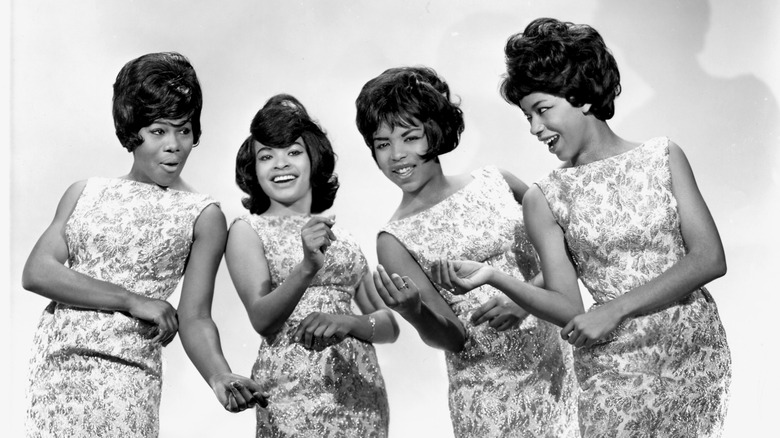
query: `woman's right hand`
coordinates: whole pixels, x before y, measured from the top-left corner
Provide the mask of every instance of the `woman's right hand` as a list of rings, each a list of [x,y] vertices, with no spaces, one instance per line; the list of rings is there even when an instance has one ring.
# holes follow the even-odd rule
[[[373,276],[375,286],[378,294],[388,307],[403,315],[406,314],[417,314],[421,313],[422,301],[419,290],[414,282],[407,276],[402,277],[394,273],[390,276],[382,265],[378,265],[377,270]]]
[[[335,222],[333,217],[314,216],[301,228],[301,237],[304,256],[303,263],[308,272],[315,273],[323,266],[324,262],[325,253],[336,237],[331,228]]]
[[[466,293],[487,283],[489,278],[489,269],[487,265],[477,262],[465,260],[461,261],[439,260],[432,265],[431,272],[433,281],[444,289],[456,295],[461,295]]]
[[[131,304],[128,310],[131,316],[155,324],[158,330],[157,335],[153,338],[152,342],[159,342],[165,347],[174,339],[178,329],[178,319],[176,314],[176,310],[171,304],[164,300],[154,299],[137,295],[132,298]]]

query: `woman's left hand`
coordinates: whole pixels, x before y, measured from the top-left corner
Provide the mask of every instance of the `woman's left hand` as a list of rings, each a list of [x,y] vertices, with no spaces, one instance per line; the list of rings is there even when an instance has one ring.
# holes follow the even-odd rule
[[[622,321],[622,317],[607,304],[593,308],[593,309],[587,312],[576,316],[561,330],[561,337],[575,347],[589,347],[605,337],[610,333],[615,330]]]
[[[259,384],[251,379],[232,373],[221,373],[210,377],[209,383],[222,406],[229,412],[240,412],[246,409],[259,405],[262,409],[268,406],[268,394],[263,393]]]
[[[299,325],[293,336],[295,342],[299,343],[305,348],[312,350],[320,351],[329,346],[334,345],[342,341],[350,332],[350,326],[351,318],[346,315],[339,315],[320,312],[311,312]]]

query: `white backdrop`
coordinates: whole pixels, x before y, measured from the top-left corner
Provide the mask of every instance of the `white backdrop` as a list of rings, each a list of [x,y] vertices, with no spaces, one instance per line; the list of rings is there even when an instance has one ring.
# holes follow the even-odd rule
[[[442,159],[448,173],[467,172],[490,162],[512,171],[530,184],[559,164],[530,134],[521,112],[505,103],[497,93],[506,38],[540,15],[594,25],[603,35],[621,66],[623,90],[612,125],[624,137],[637,140],[667,134],[685,149],[721,232],[727,252],[729,273],[709,287],[719,304],[733,353],[734,374],[726,437],[765,436],[775,416],[780,382],[773,353],[773,320],[779,303],[775,272],[779,265],[777,227],[780,177],[777,147],[780,123],[776,98],[780,93],[780,7],[772,0],[742,2],[734,0],[574,1],[401,1],[387,2],[351,0],[246,1],[11,1],[3,38],[11,76],[1,75],[10,117],[2,123],[11,147],[2,151],[10,177],[4,177],[0,210],[10,212],[0,218],[2,250],[10,262],[0,272],[9,276],[8,293],[2,300],[3,392],[4,436],[22,436],[26,371],[33,331],[46,300],[20,288],[21,269],[32,246],[53,216],[59,198],[71,182],[91,176],[119,176],[130,170],[131,158],[114,138],[111,114],[111,85],[123,63],[146,52],[179,50],[194,63],[204,90],[203,135],[183,174],[190,183],[220,200],[228,221],[241,214],[240,192],[232,181],[235,154],[257,109],[272,95],[283,91],[297,96],[326,129],[339,156],[337,167],[342,186],[333,209],[339,223],[358,237],[371,264],[375,265],[374,236],[399,201],[399,191],[378,172],[354,124],[354,99],[364,83],[388,67],[423,63],[438,70],[461,100],[467,123],[460,148]],[[396,344],[377,347],[390,398],[392,437],[451,437],[443,355],[422,345],[413,329],[400,318],[402,333]],[[165,350],[165,372],[161,417],[162,437],[209,436],[253,436],[254,413],[227,414],[185,356],[178,339]],[[227,357],[236,372],[249,373],[258,342],[223,266],[218,277],[214,311]]]

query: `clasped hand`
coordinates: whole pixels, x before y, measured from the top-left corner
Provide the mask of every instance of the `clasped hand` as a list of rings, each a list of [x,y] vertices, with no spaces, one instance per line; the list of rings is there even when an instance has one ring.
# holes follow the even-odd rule
[[[227,410],[231,412],[239,412],[257,405],[263,408],[267,407],[268,403],[268,395],[262,392],[260,385],[251,379],[232,373],[221,373],[210,377],[209,383],[222,406]]]
[[[608,334],[615,330],[623,319],[615,312],[611,310],[607,303],[601,306],[596,307],[585,313],[576,316],[565,325],[561,331],[561,337],[575,347],[590,347],[600,340],[606,338]]]
[[[335,222],[333,217],[314,216],[301,228],[301,238],[304,256],[303,261],[304,267],[310,272],[317,272],[324,264],[325,253],[333,241],[337,240],[332,228]]]
[[[165,347],[174,339],[178,329],[178,319],[175,308],[171,304],[164,300],[149,298],[138,295],[133,298],[133,302],[129,309],[130,315],[141,320],[153,323],[157,329],[157,333],[151,342],[159,342]]]
[[[329,346],[337,344],[347,337],[350,332],[350,317],[346,315],[339,315],[320,312],[312,312],[301,322],[293,335],[293,341],[301,344],[303,347],[311,350],[320,351]]]

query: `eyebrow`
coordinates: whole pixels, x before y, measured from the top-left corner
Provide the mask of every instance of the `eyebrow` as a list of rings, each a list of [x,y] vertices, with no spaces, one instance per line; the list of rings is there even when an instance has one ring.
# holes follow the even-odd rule
[[[405,137],[414,131],[423,130],[425,129],[421,126],[413,126],[406,130],[401,133],[401,137]],[[384,140],[386,140],[390,137],[386,137],[374,136],[372,141]]]

